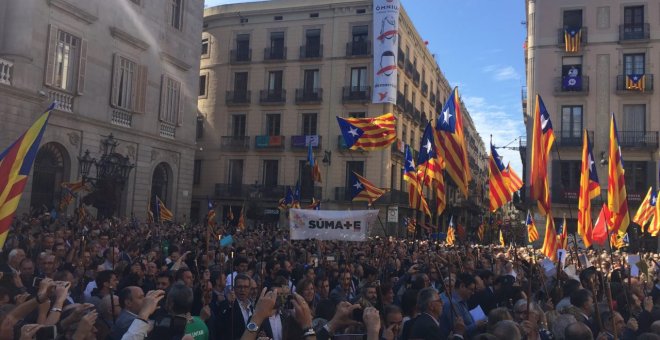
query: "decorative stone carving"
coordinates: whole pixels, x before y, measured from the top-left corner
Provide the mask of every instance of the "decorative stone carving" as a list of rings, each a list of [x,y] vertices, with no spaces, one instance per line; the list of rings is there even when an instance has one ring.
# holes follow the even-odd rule
[[[178,166],[179,162],[179,157],[178,153],[174,152],[170,152],[170,156],[172,163]]]
[[[131,145],[127,145],[125,149],[126,149],[126,153],[130,159],[134,160],[136,159],[136,151],[135,146]]]
[[[67,134],[69,138],[69,141],[72,146],[76,146],[78,145],[80,141],[80,137],[78,133],[74,132],[71,132]]]

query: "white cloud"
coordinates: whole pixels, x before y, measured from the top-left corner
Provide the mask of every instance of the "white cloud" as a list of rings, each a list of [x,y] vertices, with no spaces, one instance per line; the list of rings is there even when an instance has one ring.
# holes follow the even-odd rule
[[[488,65],[482,68],[482,72],[492,75],[494,80],[498,81],[515,80],[519,80],[521,75],[516,71],[514,67],[510,66],[492,65]]]
[[[490,153],[489,145],[492,134],[492,141],[494,145],[499,147],[507,145],[510,147],[515,147],[519,146],[519,138],[525,134],[525,129],[519,109],[508,110],[502,106],[489,103],[485,98],[476,96],[463,96],[462,98],[473,121],[487,149],[487,153]],[[518,150],[498,149],[498,153],[502,156],[505,163],[510,162],[515,171],[522,177],[522,164]]]

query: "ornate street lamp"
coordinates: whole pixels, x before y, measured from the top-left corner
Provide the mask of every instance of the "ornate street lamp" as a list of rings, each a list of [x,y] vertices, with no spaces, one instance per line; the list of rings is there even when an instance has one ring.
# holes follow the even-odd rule
[[[95,189],[95,193],[90,198],[97,207],[103,207],[103,209],[99,209],[100,217],[107,217],[115,213],[115,207],[120,199],[118,195],[123,189],[129,178],[130,172],[136,165],[130,163],[129,157],[120,154],[115,151],[119,143],[115,139],[111,133],[107,138],[101,141],[102,149],[103,153],[98,161],[90,155],[89,150],[86,150],[83,156],[78,156],[79,164],[79,172],[84,182],[90,182]],[[90,171],[93,164],[97,173],[95,177],[90,177]]]

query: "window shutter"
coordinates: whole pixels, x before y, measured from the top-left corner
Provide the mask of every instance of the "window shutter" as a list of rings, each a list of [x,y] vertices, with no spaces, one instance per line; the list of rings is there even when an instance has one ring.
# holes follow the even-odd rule
[[[87,43],[86,39],[81,39],[80,54],[79,62],[78,67],[78,71],[77,94],[81,96],[84,92],[86,67],[87,51]]]
[[[166,98],[167,100],[167,78],[165,74],[161,75],[161,84],[160,99],[159,118],[161,121],[165,121],[164,116],[166,111],[167,105]]]
[[[183,123],[183,118],[185,110],[184,107],[185,96],[183,94],[181,90],[181,86],[179,86],[179,92],[178,97],[179,95],[179,102],[178,100],[179,105],[177,113],[177,126],[181,126]]]
[[[148,83],[147,74],[148,69],[146,65],[139,65],[137,75],[137,84],[135,97],[136,99],[136,106],[134,106],[134,111],[141,113],[146,113],[146,105],[147,83]]]
[[[49,86],[53,86],[54,80],[55,56],[57,43],[58,33],[59,31],[57,26],[53,24],[49,24],[48,41],[48,45],[46,59],[45,72],[44,83]]]
[[[112,107],[117,107],[118,103],[119,91],[119,81],[121,69],[121,62],[119,54],[115,53],[113,56],[113,67],[111,89],[111,93],[110,102]]]

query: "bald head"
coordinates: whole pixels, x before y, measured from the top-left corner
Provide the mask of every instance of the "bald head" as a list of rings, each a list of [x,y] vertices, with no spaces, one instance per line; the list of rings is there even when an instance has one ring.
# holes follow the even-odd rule
[[[594,340],[593,335],[590,329],[584,323],[580,322],[575,323],[571,324],[565,329],[564,334],[565,339],[578,340]]]

